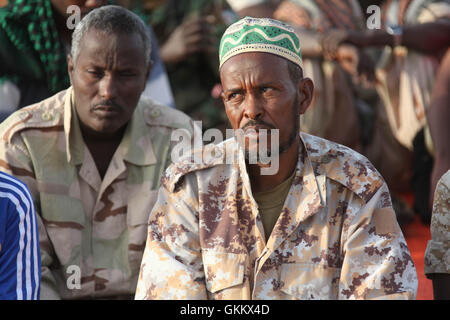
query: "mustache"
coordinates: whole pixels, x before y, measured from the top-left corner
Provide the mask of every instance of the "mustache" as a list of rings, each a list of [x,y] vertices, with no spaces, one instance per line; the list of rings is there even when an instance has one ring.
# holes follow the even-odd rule
[[[108,106],[119,110],[123,110],[123,107],[114,101],[112,100],[105,100],[98,103],[93,104],[91,107],[91,109],[95,110],[98,106]]]
[[[265,122],[262,120],[250,120],[240,129],[244,130],[249,127],[253,127],[262,126],[267,127],[271,129],[276,129],[272,124]]]

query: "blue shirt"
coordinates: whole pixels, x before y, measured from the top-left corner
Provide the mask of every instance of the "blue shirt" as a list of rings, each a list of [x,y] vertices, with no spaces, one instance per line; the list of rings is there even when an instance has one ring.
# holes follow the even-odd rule
[[[41,262],[38,233],[37,220],[32,198],[26,185],[19,180],[0,171],[0,300],[23,300],[21,299],[34,300],[39,299],[40,291]]]

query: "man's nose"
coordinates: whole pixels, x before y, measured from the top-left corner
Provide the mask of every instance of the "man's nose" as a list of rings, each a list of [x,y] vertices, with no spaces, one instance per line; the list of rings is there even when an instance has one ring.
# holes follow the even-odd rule
[[[264,109],[262,103],[262,101],[252,94],[248,94],[246,97],[244,109],[244,117],[255,120],[261,118],[264,114]]]
[[[117,93],[116,94],[117,90],[116,91],[117,86],[116,81],[114,77],[110,75],[104,77],[103,78],[100,82],[99,89],[100,96],[104,99],[109,100],[115,98]]]

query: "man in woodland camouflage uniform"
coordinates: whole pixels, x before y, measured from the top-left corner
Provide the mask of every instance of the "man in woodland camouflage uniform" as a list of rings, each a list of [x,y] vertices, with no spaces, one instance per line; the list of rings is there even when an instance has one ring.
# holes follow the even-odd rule
[[[136,299],[414,299],[417,291],[417,274],[406,243],[395,217],[386,183],[367,159],[349,148],[323,139],[299,132],[299,119],[311,102],[313,94],[313,82],[303,76],[299,40],[291,27],[273,19],[256,19],[247,17],[229,27],[222,38],[219,54],[221,78],[225,108],[233,129],[241,129],[245,138],[258,138],[260,143],[242,143],[233,138],[218,145],[211,145],[203,150],[203,161],[192,162],[190,157],[171,165],[164,174],[157,200],[149,219],[149,231],[136,293]],[[279,157],[271,155],[272,161],[279,160],[279,170],[273,175],[263,175],[262,157],[257,163],[250,161],[252,152],[262,145],[263,129],[279,129],[269,135],[270,150],[279,135]]]
[[[71,87],[43,101],[17,111],[0,126],[0,167],[26,182],[35,200],[38,217],[42,263],[41,299],[131,298],[135,291],[138,273],[146,237],[148,216],[155,201],[161,175],[170,162],[171,132],[181,127],[193,133],[193,122],[179,111],[155,103],[141,97],[151,65],[150,57],[151,47],[146,25],[135,15],[122,7],[106,6],[91,11],[77,26],[73,36],[71,54],[68,59]]]

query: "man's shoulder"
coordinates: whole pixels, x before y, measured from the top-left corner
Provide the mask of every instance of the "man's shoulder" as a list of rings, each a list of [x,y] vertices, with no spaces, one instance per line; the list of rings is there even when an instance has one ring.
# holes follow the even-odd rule
[[[10,201],[14,202],[14,206],[18,206],[21,203],[25,203],[28,207],[32,202],[32,197],[29,190],[27,186],[24,182],[13,176],[9,174],[4,172],[0,172],[0,186],[1,200]]]
[[[183,128],[187,129],[191,129],[193,125],[193,120],[187,115],[181,111],[158,103],[155,101],[146,97],[141,97],[139,102],[138,107],[139,116],[143,116],[147,125],[152,126],[164,126],[173,129],[179,129]]]
[[[321,138],[307,134],[301,133],[302,137],[305,144],[314,170],[316,175],[324,175],[344,186],[350,190],[365,201],[371,200],[371,198],[384,183],[384,181],[382,177],[370,161],[366,157],[355,151],[343,145]]]
[[[184,176],[201,172],[207,175],[211,174],[216,175],[226,176],[228,171],[233,167],[229,165],[235,163],[236,146],[234,139],[229,139],[217,144],[209,144],[189,152],[172,163],[166,170],[162,176],[161,181],[161,185],[171,192],[175,191],[180,184],[182,183]],[[227,153],[232,153],[232,157],[227,157]],[[203,178],[207,179],[207,177],[201,177]]]
[[[438,184],[439,185],[445,186],[446,188],[450,190],[450,170],[447,171],[447,172],[443,174],[441,178],[439,179]]]
[[[0,137],[3,141],[10,142],[14,135],[28,129],[38,129],[47,130],[52,127],[63,126],[63,121],[64,103],[67,90],[64,90],[42,101],[20,109],[11,114],[11,115],[0,124]]]
[[[446,173],[441,176],[437,183],[433,203],[433,215],[437,214],[444,215],[446,211],[450,212],[450,207],[449,209],[448,204],[450,197],[450,169]],[[450,215],[447,219],[447,224],[450,224]]]
[[[2,187],[4,188],[8,188],[14,190],[22,189],[26,194],[30,193],[27,186],[23,181],[12,175],[8,173],[0,171],[0,182]]]

